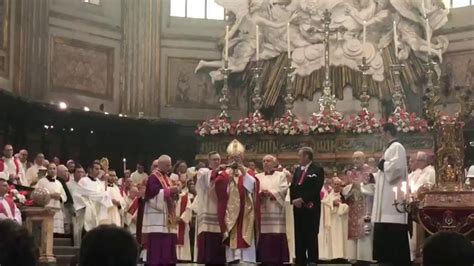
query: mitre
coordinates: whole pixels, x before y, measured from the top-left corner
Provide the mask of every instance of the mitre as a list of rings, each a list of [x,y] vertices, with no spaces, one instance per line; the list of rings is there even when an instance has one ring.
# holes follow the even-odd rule
[[[228,146],[226,152],[227,150],[227,154],[231,156],[234,156],[242,154],[245,152],[245,148],[243,144],[241,143],[236,139],[234,139]]]

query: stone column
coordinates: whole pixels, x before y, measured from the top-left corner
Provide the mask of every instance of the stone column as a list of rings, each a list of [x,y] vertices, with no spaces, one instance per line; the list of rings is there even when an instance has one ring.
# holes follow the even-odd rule
[[[161,1],[151,0],[123,0],[123,26],[124,32],[122,58],[123,65],[121,83],[122,83],[121,102],[122,112],[135,115],[142,111],[145,117],[150,116],[159,116],[159,96],[160,44],[160,19]]]
[[[49,0],[18,0],[16,8],[15,33],[15,41],[16,45],[14,58],[15,62],[14,92],[20,96],[36,99],[42,99],[48,84],[47,78],[48,76],[48,69],[49,19]]]

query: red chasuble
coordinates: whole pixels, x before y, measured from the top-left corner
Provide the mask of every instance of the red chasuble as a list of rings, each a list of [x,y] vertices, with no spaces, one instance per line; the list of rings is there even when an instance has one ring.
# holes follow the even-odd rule
[[[254,238],[258,237],[260,221],[260,206],[258,194],[259,188],[258,179],[250,172],[246,172],[255,179],[255,186],[253,194],[247,191],[244,185],[244,174],[237,177],[231,176],[227,171],[213,172],[215,180],[215,188],[218,201],[218,217],[219,223],[223,237],[224,244],[233,249],[242,249],[250,247]]]

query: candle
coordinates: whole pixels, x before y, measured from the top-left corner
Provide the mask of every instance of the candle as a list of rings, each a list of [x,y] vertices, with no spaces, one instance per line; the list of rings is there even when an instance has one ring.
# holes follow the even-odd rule
[[[292,58],[291,57],[291,53],[290,52],[291,48],[290,43],[290,24],[288,21],[287,26],[287,47],[288,59]]]
[[[424,0],[421,1],[421,6],[423,17],[426,18],[426,12]]]
[[[398,58],[398,40],[397,29],[396,22],[394,19],[393,24],[393,32],[394,44],[395,56],[397,60]]]
[[[412,179],[409,183],[409,187],[411,192],[414,193],[416,192],[415,187],[415,183]]]
[[[401,185],[401,190],[403,193],[403,197],[404,195],[403,199],[406,199],[407,189],[407,182],[403,181]]]
[[[363,45],[362,43],[363,47],[364,47],[366,43],[366,23],[367,23],[365,19],[363,22]]]
[[[394,186],[396,187],[393,187],[393,191],[395,196],[395,201],[399,200],[398,199],[398,187]]]
[[[123,158],[123,168],[125,174],[126,168],[126,158]]]
[[[256,60],[259,61],[259,27],[260,26],[256,25]]]
[[[225,42],[225,61],[228,61],[228,57],[229,41],[229,27],[230,26],[226,25]]]
[[[425,19],[426,25],[425,24],[426,39],[428,47],[428,55],[431,56],[431,39],[430,30],[429,19],[427,18]]]

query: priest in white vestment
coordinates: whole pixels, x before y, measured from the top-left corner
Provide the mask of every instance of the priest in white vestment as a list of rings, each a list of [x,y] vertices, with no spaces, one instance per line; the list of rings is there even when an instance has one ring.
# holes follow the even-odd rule
[[[25,180],[26,184],[24,185],[34,187],[38,181],[39,177],[39,171],[42,170],[47,170],[44,166],[45,162],[45,158],[43,153],[38,153],[35,158],[34,163],[26,172],[26,176]]]
[[[407,162],[405,147],[397,140],[397,130],[394,124],[387,123],[382,126],[382,136],[386,143],[386,147],[378,166],[379,170],[375,177],[375,184],[374,203],[372,211],[372,219],[374,226],[373,259],[380,263],[406,265],[410,265],[410,257],[409,238],[407,222],[407,214],[398,212],[394,206],[395,197],[394,188],[398,190],[403,182],[407,182]],[[399,190],[397,195],[403,195]],[[397,199],[402,201],[402,196]]]
[[[51,198],[50,202],[45,206],[52,209],[55,211],[54,218],[54,233],[64,234],[64,222],[63,203],[67,200],[67,196],[65,191],[61,183],[57,179],[57,169],[55,163],[49,163],[47,170],[47,175],[39,180],[36,186],[38,188],[43,188],[47,190],[50,194]]]
[[[124,197],[125,205],[125,210],[123,216],[123,218],[124,224],[130,233],[134,236],[136,235],[136,230],[137,230],[136,226],[137,216],[138,204],[136,200],[139,194],[139,189],[135,186],[131,186],[128,192],[128,195]]]
[[[9,189],[8,185],[7,180],[8,177],[4,173],[0,173],[0,221],[6,219],[8,219],[13,220],[19,224],[22,224],[22,219],[20,210],[17,207],[12,198],[7,195],[8,189]]]
[[[178,261],[183,262],[191,262],[192,260],[190,240],[190,224],[192,217],[191,200],[193,196],[189,191],[187,187],[186,176],[185,174],[179,176],[175,174],[170,176],[171,183],[178,186],[180,190],[179,197],[176,203],[176,215],[179,220],[177,227],[177,237],[176,252]]]
[[[109,170],[106,176],[108,184],[107,185],[106,190],[111,200],[113,205],[108,209],[108,213],[109,219],[106,223],[115,225],[119,227],[123,227],[122,217],[123,211],[125,207],[125,203],[124,199],[121,194],[120,189],[116,184],[117,178],[115,170]]]
[[[332,178],[332,188],[327,188],[322,192],[323,196],[321,203],[321,212],[320,225],[318,237],[319,253],[319,260],[347,259],[346,242],[348,238],[348,216],[349,206],[342,201],[341,193],[342,189],[342,181],[337,177]]]
[[[218,213],[217,208],[218,202],[215,187],[215,179],[212,174],[217,172],[220,164],[221,164],[221,158],[218,152],[210,152],[208,155],[208,168],[202,168],[198,170],[196,186],[197,195],[193,203],[193,210],[197,213],[196,226],[195,249],[195,261],[200,264],[226,264],[225,248],[223,241],[222,235],[218,220]]]
[[[290,262],[288,243],[286,235],[286,228],[285,201],[288,190],[288,183],[286,174],[282,171],[276,171],[277,165],[276,158],[270,154],[263,157],[263,166],[264,172],[256,175],[256,178],[259,180],[260,186],[259,194],[260,198],[260,211],[261,215],[260,234],[257,249],[257,262],[264,264],[275,264],[280,265],[284,263]]]
[[[81,178],[78,183],[79,187],[78,193],[85,199],[86,205],[84,216],[84,230],[89,231],[101,224],[107,223],[109,219],[108,212],[108,208],[113,207],[112,201],[110,197],[106,191],[104,182],[98,179],[100,172],[100,164],[94,161],[89,168],[89,174],[87,177]]]
[[[73,233],[73,240],[75,246],[80,246],[82,236],[81,236],[84,225],[84,220],[86,207],[88,202],[81,194],[81,189],[79,185],[80,180],[85,177],[85,170],[77,163],[74,170],[73,177],[67,182],[67,186],[72,196],[73,200],[73,206],[74,212],[72,217]]]

